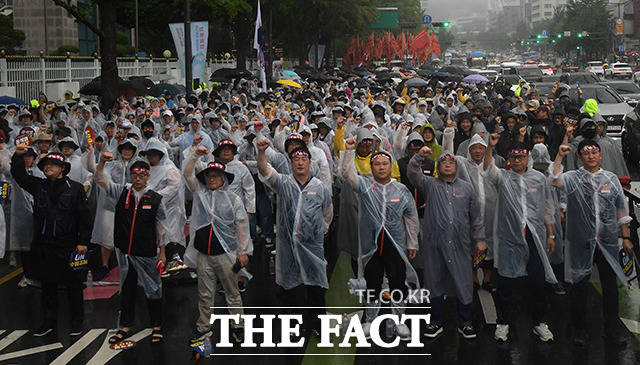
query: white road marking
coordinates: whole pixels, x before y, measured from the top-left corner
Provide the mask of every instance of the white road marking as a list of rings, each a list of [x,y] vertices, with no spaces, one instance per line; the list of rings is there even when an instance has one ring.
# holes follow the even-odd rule
[[[640,334],[640,322],[633,320],[624,318],[620,318],[624,325],[628,328],[630,332],[637,334]]]
[[[99,336],[107,329],[92,329],[82,337],[55,359],[50,365],[67,364],[76,356],[81,352]]]
[[[0,341],[0,351],[1,351],[8,346],[17,340],[29,331],[27,330],[15,330],[9,334],[4,338]]]
[[[115,334],[118,330],[110,330],[107,335],[100,349],[86,365],[101,365],[107,363],[111,359],[123,351],[128,351],[126,350],[114,350],[109,347],[110,345],[108,341],[109,337]],[[138,342],[147,337],[152,333],[152,328],[148,328],[143,330],[128,338],[128,339],[133,341]]]
[[[8,360],[14,358],[26,356],[38,353],[52,350],[61,348],[64,346],[59,342],[47,345],[40,346],[33,348],[18,351],[0,355],[0,361]]]
[[[0,335],[6,331],[4,330],[0,330]]]
[[[497,318],[496,310],[494,302],[491,293],[481,288],[478,292],[479,299],[482,307],[485,320],[486,324],[496,324]]]

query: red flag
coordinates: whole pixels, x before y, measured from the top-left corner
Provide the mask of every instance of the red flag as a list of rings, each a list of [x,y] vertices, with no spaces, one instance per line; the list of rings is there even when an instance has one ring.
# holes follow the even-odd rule
[[[352,37],[348,47],[344,54],[343,61],[347,69],[351,68],[354,55],[355,39],[355,37]]]
[[[431,50],[432,52],[440,57],[441,55],[441,51],[439,43],[435,34],[432,34],[431,41]]]

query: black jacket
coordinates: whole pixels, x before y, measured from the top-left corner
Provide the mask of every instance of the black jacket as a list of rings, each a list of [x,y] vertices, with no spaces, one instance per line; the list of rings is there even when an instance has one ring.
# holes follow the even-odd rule
[[[129,194],[129,189],[124,188],[116,205],[114,227],[114,245],[124,253],[137,256],[150,257],[155,257],[157,254],[157,228],[156,224],[158,211],[160,207],[162,196],[151,190],[147,190],[137,204],[134,193]]]
[[[425,199],[421,191],[412,185],[409,181],[407,174],[407,166],[410,160],[408,156],[405,156],[397,161],[400,174],[400,178],[402,183],[408,188],[414,198],[420,219],[424,215],[425,203]],[[422,164],[422,169],[424,174],[430,176],[434,176],[436,167],[436,162],[430,159],[424,159],[424,161]]]
[[[91,238],[92,226],[91,214],[83,186],[79,183],[71,180],[66,176],[60,179],[53,181],[29,175],[26,171],[23,155],[13,155],[11,163],[11,173],[18,185],[34,197],[33,216],[33,245],[44,245],[54,248],[75,249],[75,246],[80,244],[85,245],[89,244]]]

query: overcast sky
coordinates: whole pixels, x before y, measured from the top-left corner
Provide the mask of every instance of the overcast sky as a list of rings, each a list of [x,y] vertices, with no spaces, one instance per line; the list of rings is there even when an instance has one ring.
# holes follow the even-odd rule
[[[486,13],[488,1],[486,0],[428,0],[426,13],[432,16],[435,21],[453,19],[459,17],[463,17],[471,15],[474,13]]]

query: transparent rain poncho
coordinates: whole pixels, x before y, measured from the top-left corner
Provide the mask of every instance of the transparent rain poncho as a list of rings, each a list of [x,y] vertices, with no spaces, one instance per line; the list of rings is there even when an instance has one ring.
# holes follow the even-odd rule
[[[185,255],[185,264],[195,268],[197,264],[197,252],[193,245],[196,231],[209,225],[213,226],[213,232],[225,251],[231,262],[235,263],[237,255],[243,253],[252,254],[253,246],[250,235],[248,216],[240,197],[228,189],[228,183],[226,178],[223,186],[215,190],[210,189],[200,182],[194,175],[193,170],[189,171],[189,166],[198,155],[191,155],[186,162],[184,176],[188,187],[193,194],[193,205],[189,228],[190,240]],[[250,274],[244,268],[240,271],[241,275],[251,278]]]
[[[328,288],[326,268],[327,263],[324,257],[324,235],[327,231],[333,215],[332,200],[331,193],[319,179],[312,177],[302,190],[296,179],[291,175],[280,174],[272,167],[268,176],[259,175],[260,180],[270,187],[278,195],[277,206],[276,279],[276,283],[286,290],[291,289],[301,284]]]
[[[12,189],[11,194],[11,220],[9,228],[10,233],[9,238],[9,243],[8,247],[9,251],[30,251],[33,234],[33,196],[23,189],[11,178]],[[40,169],[36,167],[35,161],[31,167],[27,167],[27,173],[35,177],[46,178]]]
[[[426,287],[430,292],[430,298],[440,297],[448,292],[450,279],[455,285],[456,295],[463,304],[471,303],[473,293],[472,280],[472,265],[473,245],[479,241],[484,241],[484,228],[478,200],[471,184],[458,178],[449,183],[439,178],[424,175],[421,166],[426,157],[416,154],[410,161],[407,168],[407,175],[410,182],[422,192],[426,203],[422,231],[424,243],[425,273]]]
[[[164,155],[157,166],[151,166],[149,179],[147,182],[147,187],[152,190],[161,195],[166,209],[166,218],[164,222],[166,230],[165,233],[165,241],[170,242],[179,243],[184,246],[185,242],[184,228],[186,221],[185,200],[184,187],[180,170],[174,164],[170,159],[164,143],[154,137],[148,140],[146,151],[153,149],[162,152]]]
[[[594,252],[598,247],[608,263],[621,281],[627,285],[629,279],[623,273],[618,259],[621,247],[618,240],[619,226],[629,222],[633,219],[629,216],[627,202],[618,178],[613,173],[601,169],[595,173],[588,172],[583,168],[562,173],[554,179],[554,184],[564,189],[567,195],[565,261],[565,279],[569,282],[574,283],[591,274],[593,267],[593,258]]]
[[[566,194],[563,189],[561,189],[555,186],[551,186],[551,196],[553,200],[554,208],[554,222],[553,227],[555,238],[555,251],[549,255],[550,263],[553,265],[557,265],[563,263],[564,241],[563,227],[559,209],[566,209]],[[537,164],[540,164],[538,171],[543,172],[551,182],[551,177],[548,168],[552,163],[546,144],[537,143],[533,147],[530,160],[535,168]]]
[[[546,249],[546,224],[554,224],[554,208],[549,181],[543,174],[529,167],[523,175],[510,170],[498,169],[493,162],[485,172],[488,181],[497,185],[498,201],[494,221],[494,254],[494,264],[500,275],[509,278],[516,278],[526,276],[527,272],[526,268],[529,258],[529,249],[525,236],[525,227],[529,229],[545,271],[545,280],[554,285],[557,281],[550,264]]]
[[[360,198],[359,231],[360,249],[361,255],[358,259],[359,268],[358,272],[359,277],[369,261],[376,251],[377,247],[377,238],[385,227],[385,239],[391,241],[406,265],[406,286],[415,288],[419,287],[419,279],[407,256],[407,250],[411,249],[418,250],[419,219],[414,199],[406,186],[394,180],[384,186],[371,179],[357,175],[354,162],[355,152],[347,149],[344,154],[342,171],[343,175]]]

